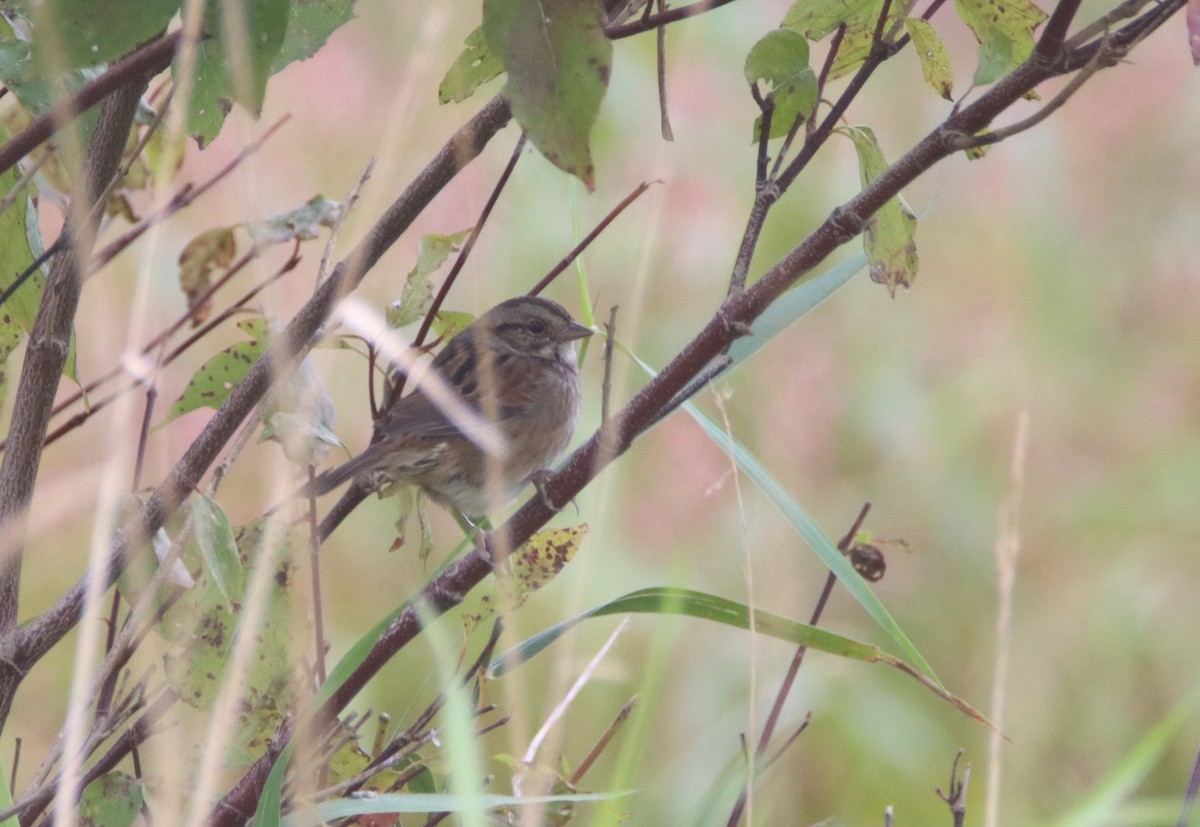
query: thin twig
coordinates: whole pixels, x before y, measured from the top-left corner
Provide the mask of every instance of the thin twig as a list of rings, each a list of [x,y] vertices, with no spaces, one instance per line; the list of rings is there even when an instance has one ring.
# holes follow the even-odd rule
[[[601,401],[601,431],[608,425],[611,401],[613,356],[615,344],[617,315],[619,310],[619,305],[613,305],[610,309],[609,321],[605,323],[604,372]]]
[[[603,218],[571,251],[528,291],[527,295],[534,296],[539,294],[556,278],[629,206],[653,185],[660,182],[655,180],[648,182],[642,182],[613,208]]]
[[[369,160],[361,175],[349,192],[343,209],[339,213],[331,228],[321,260],[317,271],[316,282],[319,283],[325,279],[329,270],[329,265],[341,230],[346,220],[358,202],[362,189],[370,179],[377,161],[377,156],[372,156]]]
[[[832,67],[843,42],[847,29],[847,24],[843,22],[837,28],[832,38],[818,77],[817,90],[817,99],[818,103],[823,100],[825,90]],[[807,134],[810,138],[817,126],[815,119],[810,116],[806,129]],[[772,178],[778,175],[778,167],[785,153],[781,152],[777,158],[776,168],[772,173]]]
[[[1128,48],[1109,47],[1107,38],[1087,65],[1078,71],[1064,87],[1055,96],[1032,115],[1018,122],[1002,128],[977,135],[963,142],[963,149],[975,148],[995,144],[1028,130],[1040,123],[1064,105],[1070,98],[1074,96],[1091,77],[1101,70],[1118,64],[1127,52]]]
[[[965,766],[961,778],[958,775],[958,764],[965,752],[960,748],[957,752],[952,765],[948,790],[944,792],[938,787],[936,793],[950,808],[953,820],[953,827],[963,827],[965,820],[967,791],[972,767],[969,764]]]
[[[637,20],[624,24],[612,26],[606,26],[604,30],[607,37],[613,41],[645,32],[691,17],[711,11],[729,3],[734,0],[700,0],[685,6],[669,9],[662,13],[650,16],[645,16]]]
[[[242,310],[246,304],[272,283],[295,268],[300,260],[295,254],[261,284],[256,285],[234,303],[194,332],[162,358],[161,366],[169,365],[193,345],[200,341],[212,330]],[[79,427],[92,416],[105,408],[123,394],[140,386],[145,379],[135,376],[128,386],[98,400],[91,400],[86,409],[76,414],[47,435],[45,442],[47,446]],[[250,255],[257,257],[259,250],[255,249],[233,266],[240,268],[251,260]]]
[[[315,500],[310,497],[308,503],[309,527],[311,592],[315,643],[314,656],[315,671],[318,685],[323,685],[326,681],[325,657],[326,649],[321,595],[320,560],[320,543]],[[316,477],[314,464],[309,463],[307,469],[309,486],[311,487]]]
[[[808,647],[799,645],[778,690],[759,739],[755,754],[759,759],[764,756],[781,717],[786,700],[790,695]],[[836,576],[830,571],[810,617],[809,626],[815,626],[819,623],[837,580]],[[844,554],[848,551],[853,540],[861,528],[871,508],[871,502],[866,502],[862,507],[851,527],[839,542],[837,548]],[[754,779],[749,774],[727,822],[728,827],[733,827],[740,822]],[[777,760],[782,750],[771,761]],[[808,725],[806,720],[800,731]]]
[[[568,781],[569,786],[575,787],[582,781],[583,777],[607,747],[618,730],[628,718],[637,703],[637,696],[633,696],[623,707],[573,773]]]
[[[291,115],[287,113],[282,116],[257,138],[249,144],[224,166],[198,186],[185,185],[164,205],[138,222],[116,239],[97,252],[92,261],[92,270],[98,270],[119,254],[149,229],[186,207],[230,174],[243,162],[252,155],[290,119]]]
[[[666,45],[666,24],[656,27],[656,42],[657,76],[661,134],[664,140],[673,141],[674,137],[669,118],[667,101],[665,57]],[[655,0],[660,16],[665,12],[665,0]],[[647,3],[647,11],[652,4]]]
[[[478,238],[508,182],[517,163],[520,159],[527,140],[526,134],[522,132],[510,156],[509,161],[499,177],[451,268],[433,300],[411,345],[415,350],[423,345],[435,318],[473,249]],[[403,392],[407,376],[402,372],[396,376],[383,405],[385,409],[398,400]]]

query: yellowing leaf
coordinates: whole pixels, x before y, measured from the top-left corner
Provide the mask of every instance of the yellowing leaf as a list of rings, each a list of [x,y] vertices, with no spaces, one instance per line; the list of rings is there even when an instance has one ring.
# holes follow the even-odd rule
[[[827,36],[844,24],[846,29],[829,75],[830,81],[849,73],[862,64],[871,49],[878,20],[883,8],[883,0],[796,0],[785,16],[780,26],[799,33],[814,42]],[[885,25],[885,31],[898,20],[897,4],[892,4]]]
[[[958,16],[972,31],[981,44],[980,64],[975,77],[976,86],[994,82],[1026,60],[1032,52],[1034,44],[1033,32],[1046,18],[1046,14],[1030,0],[954,0]]]
[[[953,73],[949,57],[940,37],[932,24],[920,18],[909,18],[904,22],[912,40],[913,46],[918,56],[926,83],[939,95],[948,100],[952,100]]]
[[[189,308],[194,310],[192,323],[194,328],[206,321],[211,310],[211,298],[198,306],[198,302],[211,286],[211,272],[216,267],[228,267],[237,253],[237,242],[231,227],[212,229],[200,234],[185,246],[179,257],[179,283],[188,301]]]
[[[493,597],[484,599],[486,611],[495,612],[499,606],[508,611],[518,608],[531,593],[541,588],[554,579],[574,556],[588,530],[587,523],[575,526],[547,529],[537,533],[507,558],[507,570],[503,573],[498,572]]]

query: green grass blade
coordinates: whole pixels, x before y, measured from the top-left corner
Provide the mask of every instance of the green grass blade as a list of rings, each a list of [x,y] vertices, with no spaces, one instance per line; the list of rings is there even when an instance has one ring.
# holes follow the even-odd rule
[[[750,335],[740,338],[729,348],[728,355],[734,360],[731,368],[747,360],[778,334],[819,305],[867,266],[866,254],[860,252],[838,265],[815,276],[787,292],[765,310],[753,324]]]
[[[1161,722],[1151,729],[1125,756],[1072,810],[1053,823],[1054,827],[1093,827],[1118,823],[1112,817],[1159,762],[1185,723],[1193,719],[1200,708],[1200,690],[1197,690],[1176,705]],[[1176,805],[1176,816],[1183,802],[1181,798]]]
[[[615,792],[521,797],[481,793],[476,806],[469,805],[461,797],[450,794],[383,794],[362,798],[350,798],[327,801],[310,808],[291,814],[282,821],[281,827],[315,827],[335,820],[365,815],[398,813],[471,812],[479,813],[496,808],[607,801],[630,793]]]
[[[751,479],[785,517],[797,532],[877,624],[896,644],[905,659],[939,686],[943,688],[931,667],[871,590],[867,583],[854,569],[847,557],[841,553],[810,516],[748,450],[692,405],[684,404],[686,409],[716,443],[732,457],[741,472]]]
[[[489,665],[489,677],[500,676],[534,657],[576,625],[589,618],[634,613],[689,616],[744,629],[751,629],[751,611],[745,604],[710,594],[687,589],[659,587],[639,590],[605,603],[547,629],[495,657]],[[755,631],[788,642],[867,663],[881,663],[904,672],[975,720],[988,724],[987,719],[970,705],[948,692],[934,680],[877,647],[848,638],[823,629],[759,610],[753,613]]]
[[[707,593],[686,589],[661,587],[638,590],[596,607],[547,629],[495,657],[489,666],[489,676],[499,676],[532,658],[576,625],[589,618],[633,613],[685,615],[744,629],[750,629],[750,610],[745,604]],[[756,631],[783,640],[833,654],[863,661],[877,661],[881,653],[879,649],[813,626],[759,610],[754,613]]]

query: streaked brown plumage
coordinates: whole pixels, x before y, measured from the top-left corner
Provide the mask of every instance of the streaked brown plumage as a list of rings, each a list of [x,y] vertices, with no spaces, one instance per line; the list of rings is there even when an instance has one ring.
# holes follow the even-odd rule
[[[537,297],[517,297],[497,305],[449,341],[429,366],[456,391],[471,411],[493,424],[508,449],[495,456],[485,452],[421,388],[396,402],[377,423],[371,445],[360,455],[315,479],[307,493],[322,494],[353,478],[366,476],[374,488],[396,481],[416,484],[433,499],[470,517],[484,516],[512,501],[535,473],[546,469],[565,448],[575,429],[581,402],[574,341],[592,334],[589,329],[575,322],[559,304]]]

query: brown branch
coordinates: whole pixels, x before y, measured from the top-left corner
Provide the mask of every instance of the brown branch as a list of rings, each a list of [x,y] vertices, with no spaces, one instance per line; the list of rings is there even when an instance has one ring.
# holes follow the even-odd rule
[[[626,451],[668,403],[756,320],[768,307],[836,249],[862,231],[868,217],[936,163],[954,153],[959,136],[978,132],[1040,83],[1053,76],[1056,71],[1029,60],[985,92],[977,101],[948,118],[855,196],[831,212],[824,222],[747,290],[727,298],[712,319],[696,334],[692,341],[613,418],[609,434],[595,433],[544,486],[553,503],[570,501],[612,461]],[[478,548],[450,564],[411,602],[423,606],[421,614],[412,608],[399,615],[384,631],[357,670],[331,694],[310,725],[320,727],[332,719],[394,655],[418,635],[424,622],[459,604],[471,590],[490,573],[489,552],[498,545],[513,549],[527,540],[554,515],[541,496],[532,497],[500,528],[483,536]],[[273,761],[263,758],[254,764],[212,813],[213,823],[224,827],[239,823],[251,815]]]
[[[556,502],[571,499],[632,442],[689,381],[723,352],[761,313],[834,250],[861,231],[868,217],[934,164],[955,152],[955,140],[986,128],[995,117],[1056,72],[1029,61],[989,89],[977,101],[951,116],[857,195],[833,211],[817,229],[774,266],[751,288],[726,300],[716,314],[656,378],[650,381],[614,419],[613,438],[600,450],[599,435],[594,435],[546,485]],[[487,552],[501,536],[508,548],[522,542],[553,515],[539,496],[531,499],[499,530],[483,537],[481,547],[446,567],[420,594],[425,619],[442,613],[462,601],[467,593],[491,571]],[[358,670],[334,693],[315,718],[314,727],[332,719],[392,657],[420,632],[423,619],[413,610],[400,615],[381,636]],[[251,767],[213,812],[211,822],[220,826],[241,823],[252,811],[278,750],[274,749]],[[248,378],[217,416],[229,418],[249,398],[262,398],[255,385],[264,380]],[[153,503],[143,522],[152,524],[168,501]],[[1142,32],[1161,24],[1168,16],[1158,6],[1154,23],[1139,22]],[[195,471],[196,464],[185,459],[176,476]],[[346,277],[339,267],[330,281],[337,282]],[[295,336],[301,325],[290,336],[298,349],[304,342]],[[1182,0],[1167,0],[1176,11]],[[165,486],[162,497],[167,498],[174,489]],[[205,452],[203,436],[195,451]]]
[[[455,175],[480,153],[491,137],[510,121],[509,105],[497,96],[458,131],[352,251],[317,290],[259,361],[253,366],[142,509],[136,521],[112,543],[105,580],[110,584],[125,569],[129,549],[138,547],[156,531],[194,489],[222,449],[274,384],[277,373],[291,366],[311,348],[340,298],[357,286],[365,274]],[[19,629],[7,642],[9,658],[3,667],[19,681],[19,677],[74,626],[80,616],[89,577],[85,575],[45,612]],[[16,684],[0,684],[0,699],[6,711]]]
[[[294,252],[272,275],[253,287],[231,305],[191,334],[182,342],[171,350],[156,363],[160,367],[168,365],[219,326],[244,308],[246,304],[263,290],[296,267],[300,260]],[[49,446],[78,427],[127,392],[136,389],[145,383],[144,377],[135,377],[128,385],[98,400],[90,400],[87,407],[66,420],[46,436],[44,445]],[[199,301],[187,312],[166,332],[156,337],[143,350],[143,354],[149,353],[152,347],[165,344],[166,338],[191,317],[199,307]],[[222,283],[257,257],[263,248],[255,247],[250,250],[223,275],[218,282]],[[96,387],[125,372],[118,368],[86,386],[89,393]],[[79,399],[83,394],[77,393],[66,401],[64,405]],[[215,283],[205,295],[211,294],[219,285]],[[57,413],[64,406],[58,406],[53,413]]]
[[[95,223],[92,205],[118,167],[140,96],[149,81],[146,76],[120,89],[102,109],[88,149],[84,174],[72,199],[70,211],[61,238],[69,240],[51,268],[22,367],[6,450],[0,465],[0,535],[6,539],[0,573],[0,634],[8,645],[20,634],[17,625],[25,514],[32,497],[55,393],[68,355],[71,332],[78,305],[86,259],[94,241]],[[14,692],[24,673],[20,660],[6,658],[0,666],[0,729],[6,721]]]
[[[1041,60],[1050,61],[1061,55],[1070,25],[1081,6],[1082,0],[1059,0],[1044,28],[1040,37],[1034,48],[1034,55]]]
[[[68,99],[56,105],[37,118],[23,131],[0,148],[0,174],[5,172],[66,124],[114,92],[141,77],[149,77],[169,67],[182,33],[177,31],[149,43],[116,62],[102,75],[81,88]]]
[[[645,16],[625,24],[606,26],[604,31],[609,39],[616,40],[656,29],[675,22],[711,11],[729,3],[734,0],[700,0],[685,6],[670,9],[659,14]]]
[[[603,219],[557,264],[527,292],[527,295],[537,295],[543,290],[556,278],[629,206],[657,181],[640,183],[633,191],[607,213]]]

